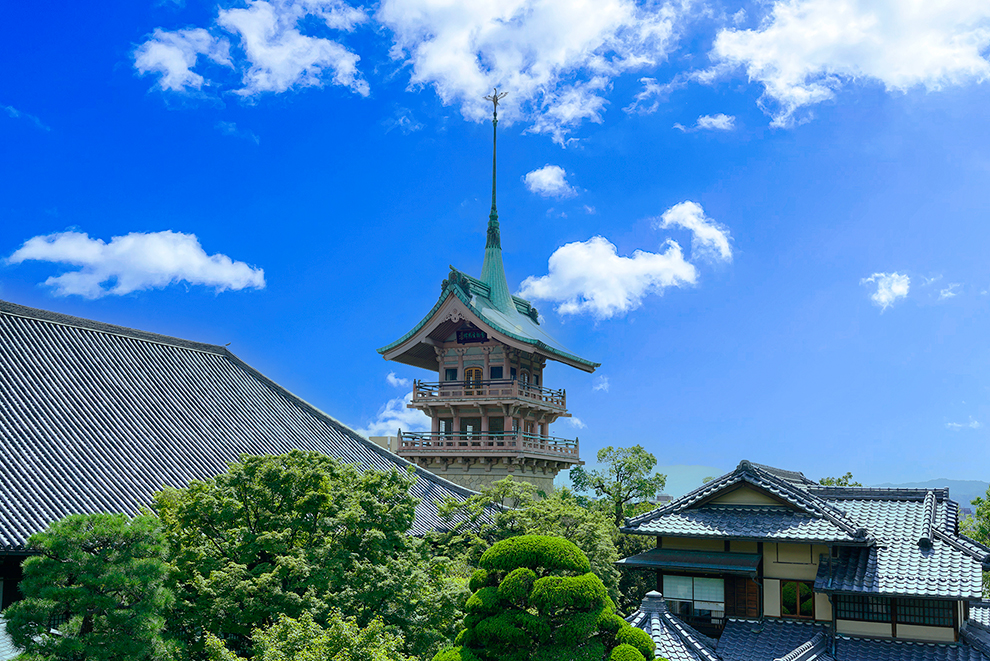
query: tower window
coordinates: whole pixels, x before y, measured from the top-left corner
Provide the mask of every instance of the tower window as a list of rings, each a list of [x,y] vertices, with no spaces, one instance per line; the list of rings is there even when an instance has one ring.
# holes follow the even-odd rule
[[[491,366],[490,369],[490,379],[495,380],[499,380],[503,378],[503,366]]]
[[[445,376],[444,381],[457,381],[458,372],[457,368],[445,368]]]

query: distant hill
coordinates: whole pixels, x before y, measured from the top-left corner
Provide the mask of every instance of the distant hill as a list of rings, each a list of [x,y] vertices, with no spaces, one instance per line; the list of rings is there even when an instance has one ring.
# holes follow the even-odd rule
[[[890,483],[877,484],[872,486],[888,488],[896,487],[911,488],[936,488],[949,487],[951,499],[959,503],[961,507],[971,508],[970,502],[977,497],[985,497],[988,489],[988,483],[976,480],[953,480],[941,478],[920,482],[912,482],[896,484]]]

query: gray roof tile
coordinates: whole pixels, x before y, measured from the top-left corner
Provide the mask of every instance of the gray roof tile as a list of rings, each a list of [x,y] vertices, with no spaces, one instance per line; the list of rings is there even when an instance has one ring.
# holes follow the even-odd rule
[[[990,627],[990,602],[977,601],[975,602],[970,602],[970,620],[975,621],[986,627]]]
[[[755,620],[734,619],[730,618],[726,624],[717,646],[716,651],[723,661],[773,661],[784,658],[816,638],[819,633],[825,632],[825,628],[818,624],[769,619],[760,622]],[[796,658],[806,661],[816,659],[831,661],[831,657],[821,655],[822,651],[814,651],[818,656]]]
[[[955,644],[917,643],[919,642],[872,639],[851,638],[839,635],[836,639],[836,650],[835,657],[837,661],[988,661],[988,658],[977,649],[963,642]]]
[[[225,471],[242,454],[278,454],[294,449],[316,451],[364,468],[405,470],[409,463],[364,439],[344,425],[272,382],[222,347],[191,342],[0,302],[0,549],[21,549],[30,534],[71,513],[113,512],[136,513],[163,486],[183,487],[192,479],[207,479]],[[448,495],[461,500],[471,492],[417,467],[418,479],[411,492],[420,500],[412,530],[417,535],[444,524],[437,515],[437,503]]]
[[[661,594],[657,592],[649,592],[644,599],[641,608],[626,619],[632,624],[650,634],[656,645],[655,656],[672,661],[720,661],[715,652],[717,641],[698,632],[667,610],[665,602]]]
[[[703,505],[696,508],[673,512],[640,523],[635,527],[640,534],[731,539],[751,539],[771,541],[856,542],[848,532],[827,519],[784,507],[757,507],[722,505]]]

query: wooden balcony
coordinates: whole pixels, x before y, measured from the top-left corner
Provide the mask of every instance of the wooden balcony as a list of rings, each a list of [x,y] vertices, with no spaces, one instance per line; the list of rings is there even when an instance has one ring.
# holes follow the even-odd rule
[[[539,457],[559,462],[580,463],[579,454],[579,443],[577,439],[573,440],[515,432],[483,432],[479,433],[455,432],[450,433],[438,432],[404,432],[400,430],[398,452],[400,456],[432,457],[483,456],[518,456]]]
[[[430,383],[414,380],[412,406],[429,406],[448,403],[491,401],[522,400],[532,405],[566,412],[566,393],[564,389],[550,389],[522,383],[517,379],[505,380],[454,381]]]

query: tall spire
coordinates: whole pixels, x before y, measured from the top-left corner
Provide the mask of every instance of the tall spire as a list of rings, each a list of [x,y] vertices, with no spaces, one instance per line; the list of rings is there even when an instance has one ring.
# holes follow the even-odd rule
[[[500,232],[496,203],[496,165],[497,143],[497,107],[501,99],[507,96],[505,92],[499,94],[496,87],[494,93],[484,98],[493,103],[493,149],[492,182],[492,204],[488,226],[485,256],[480,280],[490,286],[490,300],[500,311],[509,313],[514,307],[505,276],[501,253]]]

